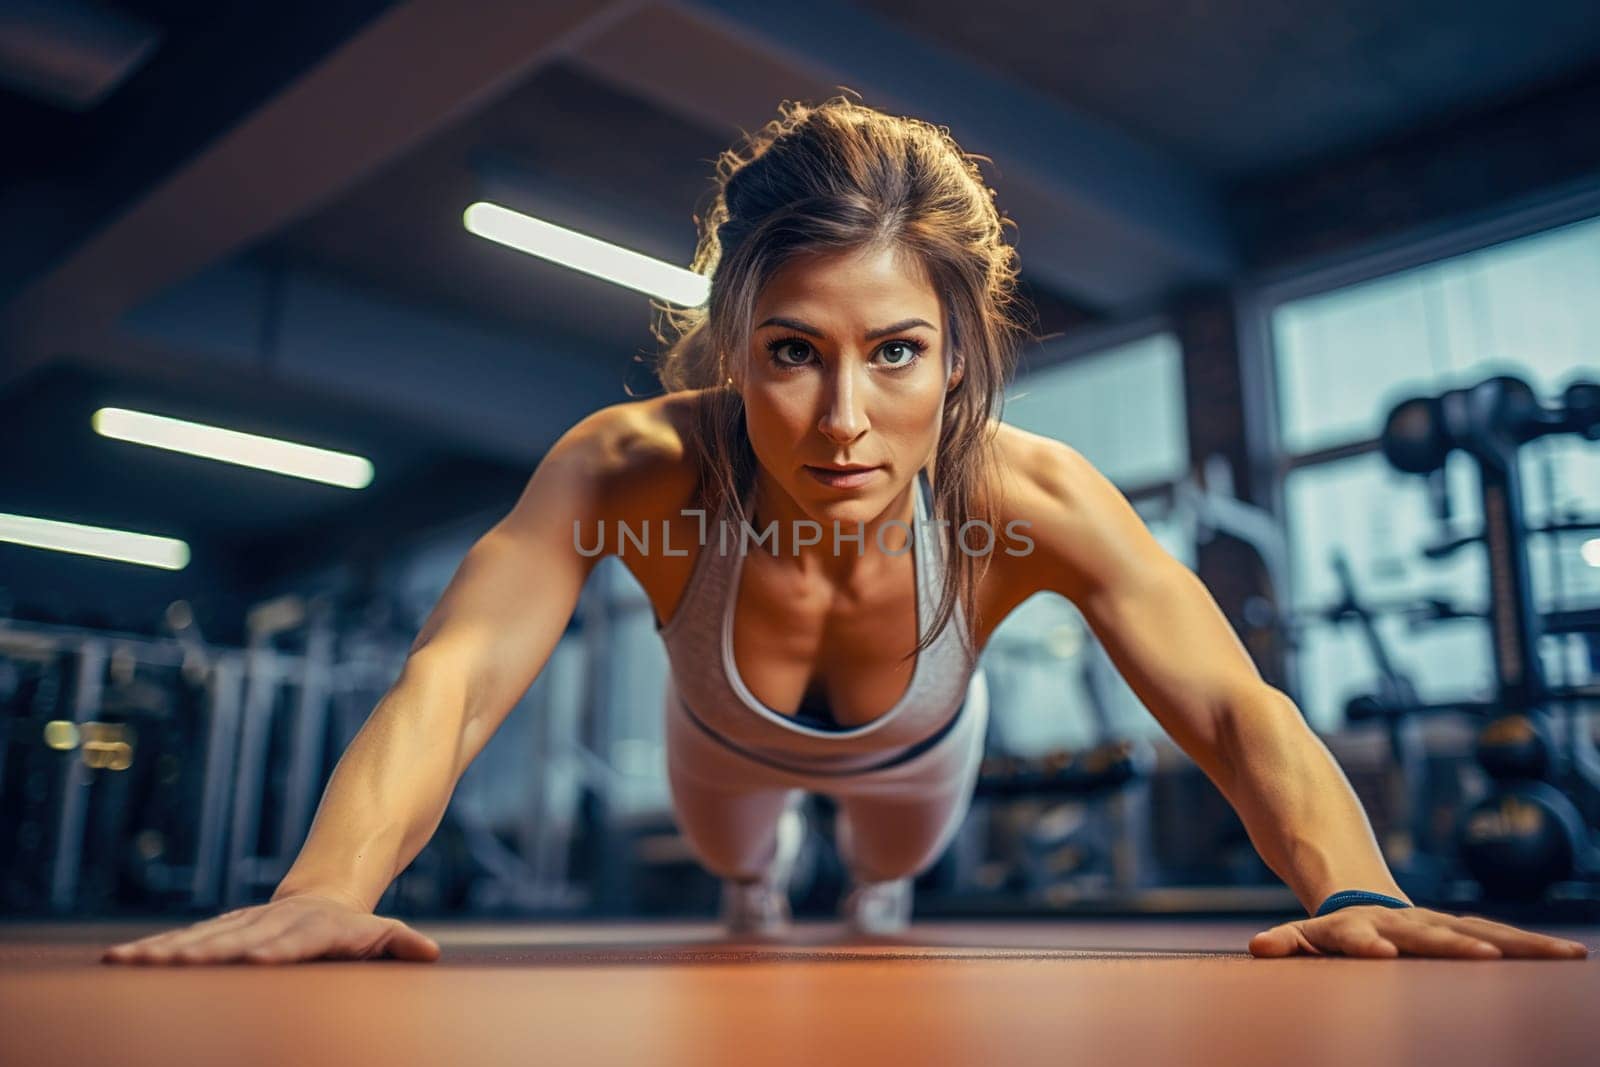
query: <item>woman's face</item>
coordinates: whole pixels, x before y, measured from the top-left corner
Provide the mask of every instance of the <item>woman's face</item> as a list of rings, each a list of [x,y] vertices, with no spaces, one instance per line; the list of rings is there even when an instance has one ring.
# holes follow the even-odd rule
[[[756,301],[750,350],[736,380],[744,401],[748,432],[755,455],[769,477],[810,517],[820,522],[871,522],[888,508],[932,456],[940,434],[944,394],[959,378],[949,375],[943,309],[939,296],[913,262],[890,249],[798,256],[776,272]],[[841,467],[868,468],[851,474],[835,473]]]

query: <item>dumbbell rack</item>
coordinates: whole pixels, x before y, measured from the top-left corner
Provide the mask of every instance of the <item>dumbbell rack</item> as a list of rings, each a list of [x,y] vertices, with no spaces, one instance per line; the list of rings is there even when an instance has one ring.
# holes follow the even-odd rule
[[[308,825],[320,767],[330,669],[331,636],[312,637],[306,654],[250,649],[207,648],[199,664],[194,649],[177,640],[0,620],[0,650],[20,643],[71,660],[74,680],[70,691],[70,716],[46,724],[49,746],[74,755],[62,760],[46,901],[50,912],[63,915],[77,908],[90,801],[97,774],[124,771],[141,755],[137,745],[124,745],[120,763],[99,759],[94,737],[105,724],[99,724],[108,667],[116,657],[129,657],[141,665],[203,671],[205,691],[205,745],[195,850],[188,863],[151,865],[166,885],[187,887],[183,903],[198,910],[241,902],[257,885],[281,877],[290,848],[296,846]],[[253,844],[260,833],[269,728],[277,699],[286,688],[297,692],[275,854],[255,856]],[[41,739],[6,732],[5,746],[36,744]]]

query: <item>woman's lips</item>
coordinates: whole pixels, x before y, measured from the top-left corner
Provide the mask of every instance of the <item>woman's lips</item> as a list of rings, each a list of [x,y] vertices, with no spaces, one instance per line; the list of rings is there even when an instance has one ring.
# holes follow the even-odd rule
[[[874,477],[882,468],[875,467],[845,471],[806,465],[805,470],[821,484],[834,488],[854,488],[864,485]]]

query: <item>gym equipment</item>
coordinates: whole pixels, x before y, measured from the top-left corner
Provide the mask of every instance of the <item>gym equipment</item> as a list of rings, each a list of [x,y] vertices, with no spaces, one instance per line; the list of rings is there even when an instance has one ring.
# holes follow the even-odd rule
[[[1057,749],[1041,757],[1027,758],[999,755],[988,756],[982,761],[975,796],[1053,795],[1089,797],[1117,788],[1147,773],[1151,764],[1149,747],[1130,740],[1120,740],[1101,744],[1083,750]]]
[[[951,869],[919,882],[929,907],[971,906],[981,900],[996,904],[995,894],[1051,906],[1088,900],[1115,901],[1136,893],[1150,875],[1149,779],[1155,763],[1155,747],[1147,740],[1122,736],[1126,726],[1117,715],[1116,669],[1082,620],[1074,616],[1025,635],[1002,633],[984,653],[995,711],[974,791],[974,817],[938,867]],[[1064,683],[1078,682],[1088,725],[1082,742],[1022,756],[1018,750],[1038,747],[1024,740],[1013,710],[1029,708]],[[1042,692],[1025,684],[1030,677],[1043,683]]]
[[[1477,760],[1487,774],[1496,781],[1534,780],[1548,778],[1555,769],[1555,742],[1548,717],[1540,710],[1502,716],[1491,721],[1478,734],[1475,750]]]
[[[0,618],[0,852],[0,911],[10,914],[208,913],[265,899],[297,854],[334,763],[401,672],[416,627],[362,589],[342,602],[284,597],[258,605],[248,615],[248,648],[208,645],[187,603],[175,603],[165,612],[163,636],[138,635]],[[478,905],[493,909],[575,912],[589,902],[581,873],[570,870],[580,785],[613,788],[621,776],[581,742],[588,682],[582,641],[564,637],[548,671],[528,691],[528,731],[503,731],[489,745],[519,772],[499,775],[495,788],[458,790],[431,841],[384,894],[383,909],[412,912]],[[600,842],[614,835],[614,827],[602,823],[590,837]],[[512,751],[526,733],[534,752]]]
[[[295,597],[281,597],[253,607],[247,616],[248,644],[243,654],[244,692],[237,719],[227,722],[237,745],[232,782],[233,791],[220,903],[230,908],[254,901],[260,889],[276,886],[288,869],[309,827],[312,806],[324,778],[320,775],[333,645],[329,606]],[[299,654],[274,649],[273,639],[290,632],[299,636],[304,650]],[[279,818],[275,829],[263,818],[269,807]],[[287,750],[286,758],[271,760],[273,751]]]
[[[1342,552],[1334,552],[1331,562],[1342,593],[1340,601],[1325,613],[1332,622],[1356,621],[1378,674],[1378,691],[1354,696],[1346,704],[1346,721],[1382,720],[1391,756],[1386,778],[1388,809],[1393,813],[1383,847],[1397,882],[1412,898],[1432,898],[1438,893],[1446,873],[1432,826],[1433,783],[1428,755],[1417,718],[1384,714],[1385,708],[1414,706],[1421,703],[1414,682],[1394,661],[1375,624],[1373,612],[1359,598],[1349,563]]]
[[[1513,900],[1534,900],[1552,884],[1572,877],[1586,858],[1589,830],[1570,799],[1549,783],[1529,780],[1508,782],[1470,808],[1461,822],[1460,847],[1473,876],[1491,896]]]
[[[214,770],[197,756],[208,728],[210,666],[199,665],[180,647],[164,639],[86,631],[72,627],[4,621],[0,623],[0,653],[23,677],[6,710],[5,789],[0,801],[8,816],[0,833],[0,859],[7,872],[3,898],[6,909],[21,913],[168,909],[191,899],[193,874],[205,849],[203,784]],[[202,816],[200,831],[195,829],[196,808]]]
[[[8,702],[0,801],[9,815],[0,831],[0,857],[8,874],[2,897],[8,910],[26,912],[215,910],[221,903],[240,904],[287,868],[283,857],[298,847],[326,773],[322,747],[325,697],[307,683],[327,655],[309,638],[306,653],[284,653],[260,646],[248,652],[207,646],[186,603],[169,606],[165,621],[172,637],[111,633],[61,625],[0,620],[0,660],[23,676]],[[300,682],[284,760],[267,760],[273,708],[282,702],[285,679]],[[268,807],[280,817],[271,824],[261,816]]]
[[[55,641],[33,634],[19,634],[0,627],[0,656],[8,669],[4,693],[0,695],[0,724],[4,725],[3,754],[0,765],[0,855],[0,911],[13,915],[43,910],[48,899],[51,858],[56,849],[56,825],[67,768],[73,756],[66,746],[78,738],[71,709],[76,662]]]
[[[1527,538],[1531,534],[1546,534],[1590,525],[1557,522],[1530,529],[1525,522],[1518,449],[1529,441],[1554,434],[1578,434],[1589,440],[1600,440],[1600,383],[1575,382],[1555,405],[1542,405],[1524,380],[1502,375],[1436,396],[1409,399],[1390,411],[1380,441],[1382,453],[1397,470],[1427,477],[1440,521],[1449,522],[1449,502],[1443,475],[1447,456],[1458,449],[1472,458],[1479,471],[1485,522],[1481,533],[1449,538],[1423,550],[1429,558],[1441,559],[1469,544],[1483,542],[1487,550],[1491,599],[1490,622],[1498,686],[1496,701],[1445,705],[1398,704],[1381,711],[1394,716],[1447,709],[1490,716],[1477,742],[1478,759],[1495,783],[1489,795],[1463,814],[1456,843],[1467,869],[1491,898],[1526,901],[1538,899],[1557,882],[1600,875],[1600,855],[1583,811],[1600,807],[1600,785],[1589,727],[1578,708],[1600,699],[1600,686],[1550,686],[1544,677],[1538,642],[1545,628],[1533,601]],[[1564,721],[1556,722],[1551,707],[1565,708]]]
[[[1287,540],[1280,521],[1271,512],[1237,497],[1231,466],[1225,456],[1213,454],[1165,491],[1166,519],[1177,522],[1187,540],[1199,547],[1226,536],[1250,548],[1261,562],[1270,589],[1268,598],[1252,597],[1243,604],[1243,617],[1229,620],[1240,629],[1259,666],[1271,659],[1281,659],[1284,675],[1281,688],[1300,707],[1290,635],[1274,623],[1278,614],[1275,603],[1289,587],[1290,566]],[[1282,638],[1285,644],[1273,645]]]

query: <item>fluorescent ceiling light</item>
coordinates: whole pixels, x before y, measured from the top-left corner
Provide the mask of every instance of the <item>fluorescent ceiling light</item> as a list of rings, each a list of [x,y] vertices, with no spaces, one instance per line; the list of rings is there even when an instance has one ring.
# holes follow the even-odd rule
[[[1581,557],[1585,563],[1592,567],[1600,568],[1600,539],[1590,539],[1582,544],[1580,551]]]
[[[463,214],[464,225],[470,233],[603,279],[684,306],[697,306],[706,302],[711,281],[703,275],[590,236],[524,214],[496,204],[482,201],[471,204]]]
[[[373,466],[367,458],[147,413],[117,408],[103,408],[93,413],[93,428],[103,436],[354,489],[365,488],[373,479]]]
[[[151,566],[169,570],[182,570],[190,560],[189,546],[181,540],[25,516],[0,514],[0,541],[21,545]]]

